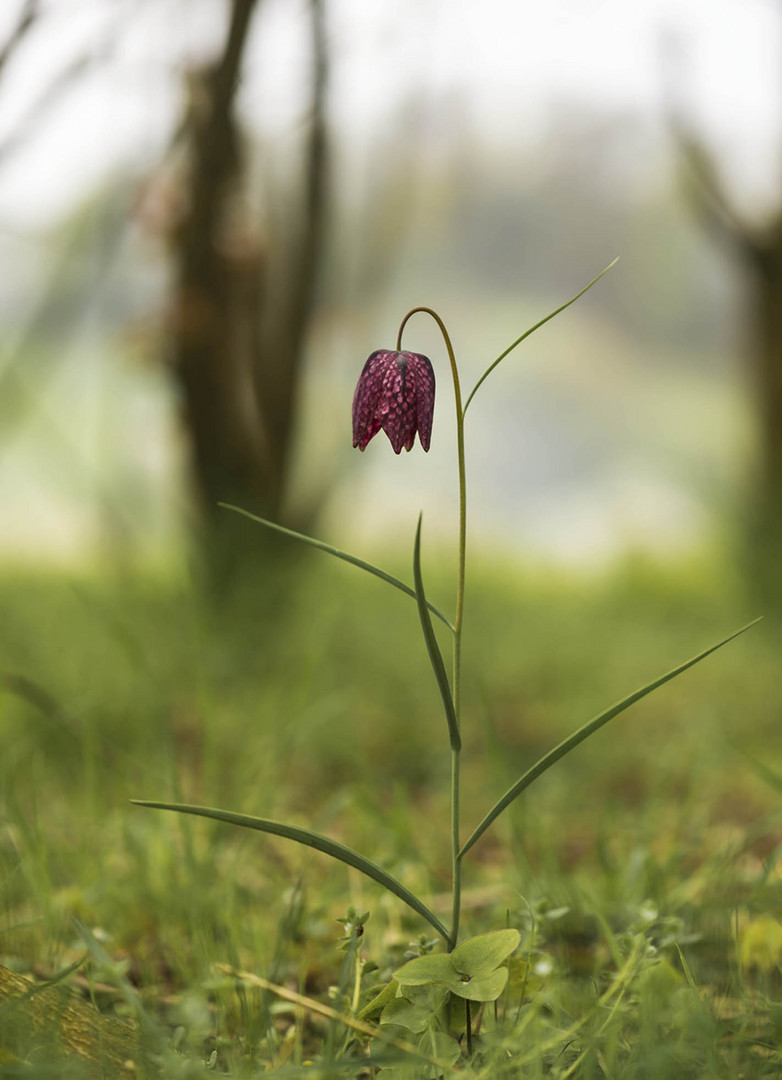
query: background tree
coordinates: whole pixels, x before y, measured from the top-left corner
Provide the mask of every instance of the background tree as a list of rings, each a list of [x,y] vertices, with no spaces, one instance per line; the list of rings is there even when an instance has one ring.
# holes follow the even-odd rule
[[[326,187],[326,135],[325,102],[328,65],[323,0],[304,0],[310,40],[311,73],[309,106],[295,180],[287,185],[282,208],[264,236],[255,202],[247,196],[252,183],[251,144],[237,116],[237,94],[248,59],[248,43],[262,4],[259,0],[229,0],[223,44],[212,61],[182,70],[186,103],[163,162],[143,186],[149,193],[175,159],[175,193],[162,222],[172,269],[170,298],[162,350],[177,391],[196,510],[195,531],[212,573],[222,580],[242,563],[240,544],[258,550],[259,536],[217,505],[221,501],[237,503],[276,520],[283,513],[303,346],[317,276],[324,232]],[[97,64],[114,61],[114,43],[126,24],[106,7],[108,31],[92,41],[47,79],[21,121],[0,143],[0,163],[33,138],[57,101]],[[18,52],[25,50],[49,15],[37,0],[25,0],[0,49],[0,79]],[[6,408],[18,428],[25,369],[30,367],[26,336],[0,374]],[[64,278],[71,281],[73,244],[69,245],[49,288],[35,309],[33,329],[40,334],[51,302],[59,302]],[[139,200],[129,195],[135,184],[126,181],[119,192],[120,212],[111,214],[115,239],[122,236]],[[104,258],[117,256],[117,242],[104,244]],[[54,347],[47,352],[55,364],[64,351]]]
[[[700,223],[739,268],[744,282],[747,332],[746,348],[757,419],[757,462],[748,515],[747,552],[751,574],[764,592],[782,600],[782,439],[782,202],[760,222],[751,221],[728,193],[718,162],[683,107],[682,81],[683,55],[678,43],[667,40],[665,57],[668,74],[669,121],[684,167],[688,197]]]
[[[184,212],[173,235],[175,279],[171,343],[174,376],[180,388],[194,484],[199,505],[204,541],[213,568],[220,576],[239,564],[236,545],[248,531],[217,505],[221,501],[237,503],[273,519],[279,518],[284,502],[303,344],[323,239],[326,162],[325,96],[327,68],[323,0],[309,0],[313,70],[309,129],[303,159],[302,197],[282,250],[269,252],[243,202],[247,155],[235,113],[236,95],[253,17],[258,5],[255,0],[232,0],[227,34],[221,56],[205,70],[188,72],[189,104],[181,129],[189,160],[184,185]]]

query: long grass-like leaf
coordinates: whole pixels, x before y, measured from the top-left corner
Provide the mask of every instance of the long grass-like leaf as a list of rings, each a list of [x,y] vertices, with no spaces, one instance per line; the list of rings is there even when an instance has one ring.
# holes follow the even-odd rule
[[[543,318],[526,331],[510,345],[493,361],[482,375],[468,396],[463,409],[464,416],[470,403],[482,384],[503,359],[528,337],[542,326],[575,302],[587,291],[619,261],[619,257],[617,257],[573,297]]]
[[[414,547],[414,578],[416,590],[416,597],[421,625],[429,657],[441,694],[448,727],[451,748],[457,751],[461,749],[461,739],[451,691],[444,663],[435,634],[425,596],[420,560],[420,551],[422,515],[419,515]]]
[[[130,800],[136,805],[204,817],[274,835],[280,836],[322,852],[356,869],[375,881],[395,895],[429,923],[444,939],[450,946],[450,937],[444,925],[424,903],[400,882],[366,857],[334,840],[304,828],[244,814],[194,805],[142,800]]]
[[[756,619],[716,644],[621,700],[585,724],[541,758],[526,772],[521,776],[492,808],[473,832],[460,851],[459,858],[463,857],[504,810],[543,773],[577,746],[611,720],[643,697],[693,666],[756,624],[761,619]]]
[[[412,598],[416,596],[414,589],[392,575],[365,561],[324,542],[300,533],[263,518],[237,506],[221,502],[217,505],[243,516],[271,530],[295,539],[334,556],[369,573],[390,584]],[[428,604],[429,610],[453,632],[454,626],[447,617],[431,604]]]

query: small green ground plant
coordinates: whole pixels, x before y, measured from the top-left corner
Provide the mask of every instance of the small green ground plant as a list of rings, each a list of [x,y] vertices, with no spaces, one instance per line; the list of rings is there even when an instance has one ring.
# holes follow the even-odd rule
[[[544,754],[509,786],[465,837],[462,831],[460,785],[463,745],[462,656],[467,520],[465,417],[479,390],[499,365],[526,338],[579,298],[601,278],[609,266],[580,292],[521,335],[488,366],[464,401],[453,346],[443,320],[430,308],[419,306],[406,314],[398,330],[396,349],[372,352],[363,369],[353,402],[353,442],[362,451],[381,429],[387,434],[395,453],[411,449],[417,434],[425,451],[429,448],[433,422],[435,378],[431,362],[424,354],[402,351],[403,332],[412,316],[423,313],[434,319],[441,332],[452,376],[456,417],[456,460],[459,496],[455,611],[451,618],[428,602],[421,557],[422,515],[418,521],[413,547],[413,586],[372,564],[311,537],[293,532],[235,506],[226,508],[359,568],[411,597],[416,603],[423,642],[441,698],[450,755],[450,820],[447,835],[451,859],[450,920],[443,922],[424,898],[363,853],[308,828],[217,808],[174,802],[133,800],[142,806],[198,816],[284,838],[330,856],[378,883],[438,934],[432,942],[423,936],[413,954],[371,990],[363,986],[360,945],[368,915],[350,907],[344,921],[346,958],[337,992],[337,1010],[329,1010],[345,1022],[341,1040],[329,1028],[328,1067],[344,1071],[339,1062],[347,1049],[372,1047],[369,1068],[381,1070],[383,1077],[443,1076],[453,1070],[488,1068],[487,1047],[492,1046],[494,1069],[503,1045],[503,1021],[517,1023],[534,984],[530,957],[517,954],[523,938],[518,928],[509,925],[463,938],[463,875],[468,855],[494,823],[539,777],[614,718],[748,629],[746,625],[601,711]],[[631,977],[637,977],[644,957],[643,938],[636,935],[626,950],[616,938],[611,939],[615,978],[598,999],[590,1037],[595,1041],[610,1026]],[[528,1012],[525,1069],[544,1061],[551,1045],[562,1045],[561,1023],[553,1042],[543,1013],[538,1008]],[[434,624],[451,638],[450,676]],[[585,1059],[576,1052],[560,1075],[572,1075]],[[256,985],[278,994],[283,991],[257,976]],[[584,1035],[584,1021],[575,1021],[572,1032]],[[682,982],[679,974],[670,972],[676,988]]]

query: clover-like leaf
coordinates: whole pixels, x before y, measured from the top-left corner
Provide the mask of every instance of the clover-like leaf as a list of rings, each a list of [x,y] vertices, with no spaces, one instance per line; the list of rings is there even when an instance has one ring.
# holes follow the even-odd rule
[[[402,986],[410,985],[417,986],[440,982],[448,985],[459,977],[450,955],[445,953],[439,953],[417,957],[409,961],[394,973],[394,979]]]
[[[431,1055],[441,1062],[450,1066],[454,1066],[461,1056],[461,1050],[457,1042],[445,1032],[436,1030],[430,1030],[425,1032],[419,1041],[418,1046],[419,1052]],[[440,1075],[435,1072],[428,1070],[429,1076]]]
[[[403,992],[399,990],[397,995],[406,997],[412,1004],[427,1009],[431,1014],[435,1014],[445,1002],[448,997],[448,988],[441,982],[424,985],[406,985]]]
[[[453,965],[459,973],[473,977],[481,977],[490,974],[511,955],[518,946],[521,939],[518,930],[509,928],[477,935],[462,942],[450,954]]]
[[[501,966],[520,942],[520,933],[513,928],[475,936],[466,940],[450,954],[432,954],[415,958],[394,973],[394,979],[406,990],[436,984],[460,998],[480,1002],[497,1000],[509,980],[507,966]]]
[[[508,978],[508,968],[503,966],[496,969],[488,974],[473,978],[466,976],[460,977],[454,985],[449,987],[454,994],[467,1000],[479,1002],[494,1001],[501,995],[505,988]]]
[[[423,1031],[433,1016],[431,1011],[420,1005],[414,1004],[405,997],[396,997],[387,1004],[383,1010],[380,1020],[380,1025],[395,1024],[415,1033]]]

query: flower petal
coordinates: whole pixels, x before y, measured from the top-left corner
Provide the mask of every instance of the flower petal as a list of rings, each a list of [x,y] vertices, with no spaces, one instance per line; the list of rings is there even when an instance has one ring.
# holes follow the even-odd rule
[[[399,454],[403,447],[408,451],[412,448],[418,431],[423,449],[429,450],[434,404],[435,380],[431,362],[421,354],[378,350],[370,355],[365,363],[354,394],[352,413],[353,425],[353,446],[363,450],[381,428],[385,431],[395,453]]]
[[[355,391],[352,408],[353,430],[353,446],[363,451],[374,436],[380,430],[381,424],[377,414],[383,385],[383,377],[393,354],[382,349],[371,354],[365,363]]]
[[[408,354],[395,353],[384,374],[380,405],[378,411],[382,428],[386,432],[396,455],[409,442],[411,446],[416,433],[416,404],[415,373],[409,370]]]
[[[416,394],[416,425],[423,450],[428,451],[430,446],[433,418],[435,394],[435,377],[433,368],[429,358],[422,354],[409,354],[415,370]]]

